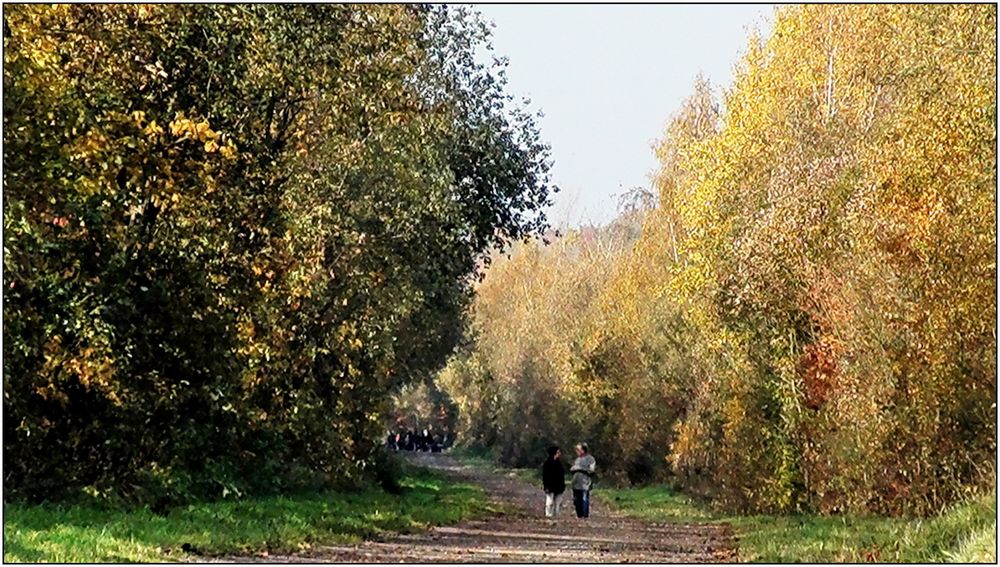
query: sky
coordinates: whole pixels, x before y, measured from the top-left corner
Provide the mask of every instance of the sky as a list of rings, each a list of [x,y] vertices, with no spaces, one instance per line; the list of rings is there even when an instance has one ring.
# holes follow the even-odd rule
[[[476,9],[495,24],[493,40],[494,55],[508,57],[508,93],[532,100],[528,108],[545,114],[538,122],[543,139],[551,145],[553,183],[561,188],[547,214],[553,227],[567,227],[608,223],[617,213],[617,195],[634,187],[651,187],[650,177],[657,167],[652,146],[661,135],[668,120],[691,91],[699,71],[717,88],[730,86],[734,68],[744,53],[750,32],[757,28],[765,36],[769,29],[774,7],[769,5],[478,5]]]

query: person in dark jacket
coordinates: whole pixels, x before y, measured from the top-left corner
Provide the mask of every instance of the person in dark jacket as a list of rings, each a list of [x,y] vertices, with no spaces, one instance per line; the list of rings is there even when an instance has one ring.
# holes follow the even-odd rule
[[[561,455],[560,449],[556,445],[548,448],[548,457],[542,468],[543,484],[543,489],[546,495],[545,513],[546,517],[553,517],[558,516],[560,509],[562,500],[562,496],[565,490],[565,472],[564,467],[560,459]]]

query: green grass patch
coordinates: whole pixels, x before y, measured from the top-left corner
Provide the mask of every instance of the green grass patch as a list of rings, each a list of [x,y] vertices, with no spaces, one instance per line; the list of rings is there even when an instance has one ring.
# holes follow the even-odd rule
[[[123,510],[91,505],[68,506],[4,504],[4,562],[158,562],[191,559],[186,550],[205,555],[252,554],[261,552],[280,553],[304,550],[314,545],[358,542],[382,532],[410,532],[432,525],[449,524],[491,513],[493,508],[479,487],[455,482],[427,471],[408,471],[401,483],[405,490],[402,495],[393,495],[375,487],[354,493],[324,492],[196,504],[177,507],[160,516],[146,508]]]
[[[464,465],[495,474],[501,476],[512,476],[526,482],[540,484],[542,480],[541,471],[541,462],[537,467],[519,468],[513,468],[502,466],[495,461],[486,450],[478,449],[459,448],[451,451],[451,455]]]
[[[992,524],[970,534],[963,541],[956,552],[947,554],[948,560],[960,563],[996,563],[997,534],[995,518]]]
[[[765,515],[739,516],[720,514],[662,485],[631,489],[599,489],[594,495],[608,501],[628,515],[653,521],[729,523],[738,535],[741,561],[760,562],[860,562],[869,561],[892,562],[996,562],[996,490],[957,505],[940,516],[924,519],[842,516],[825,516],[803,515],[773,516]]]
[[[520,480],[528,483],[535,484],[541,487],[542,483],[542,479],[541,464],[536,468],[527,468],[501,469],[505,474],[510,475]]]

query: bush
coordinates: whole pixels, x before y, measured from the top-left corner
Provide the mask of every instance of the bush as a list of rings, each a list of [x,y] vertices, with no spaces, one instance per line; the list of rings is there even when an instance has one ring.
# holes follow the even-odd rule
[[[390,393],[439,369],[459,338],[458,314],[468,302],[479,259],[487,249],[543,231],[548,193],[548,153],[529,114],[509,104],[500,68],[479,65],[471,55],[488,40],[487,28],[467,10],[424,6],[34,5],[4,11],[4,238],[4,460],[11,464],[4,495],[32,500],[60,498],[86,489],[135,499],[172,502],[287,487],[290,475],[305,468],[330,483],[359,484],[369,472]]]
[[[392,494],[401,494],[403,489],[401,481],[405,474],[404,464],[399,456],[388,450],[384,449],[376,452],[376,456],[374,464],[374,477],[376,481],[382,489]]]

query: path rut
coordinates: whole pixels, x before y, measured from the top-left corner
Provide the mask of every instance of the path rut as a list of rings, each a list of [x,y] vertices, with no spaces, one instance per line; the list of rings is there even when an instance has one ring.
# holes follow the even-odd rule
[[[446,454],[418,453],[408,457],[417,464],[441,471],[459,480],[480,485],[494,501],[506,503],[513,512],[445,527],[435,527],[419,533],[383,535],[379,541],[368,541],[355,545],[317,546],[302,554],[218,558],[227,562],[308,562],[415,563],[562,562],[581,563],[614,562],[622,563],[721,562],[737,561],[736,540],[730,526],[713,524],[657,523],[625,517],[599,498],[592,499],[590,519],[578,520],[573,512],[571,491],[567,490],[561,515],[553,520],[544,517],[544,496],[540,488],[519,478],[512,473],[506,475],[466,465]]]

